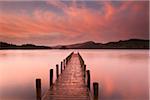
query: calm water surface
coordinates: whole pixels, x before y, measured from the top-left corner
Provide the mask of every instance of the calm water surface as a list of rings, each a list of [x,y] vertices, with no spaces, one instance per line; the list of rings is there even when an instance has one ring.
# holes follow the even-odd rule
[[[148,60],[149,56],[148,54],[148,50],[1,50],[0,53],[0,100],[35,100],[35,78],[42,78],[42,93],[43,95],[48,88],[49,84],[49,69],[54,68],[55,73],[55,65],[60,64],[61,60],[65,58],[70,52],[75,51],[79,51],[84,59],[88,69],[90,69],[92,82],[95,81],[99,82],[100,86],[99,91],[100,89],[100,99],[103,100],[148,100],[148,94],[149,96],[148,88],[149,90],[148,83]]]

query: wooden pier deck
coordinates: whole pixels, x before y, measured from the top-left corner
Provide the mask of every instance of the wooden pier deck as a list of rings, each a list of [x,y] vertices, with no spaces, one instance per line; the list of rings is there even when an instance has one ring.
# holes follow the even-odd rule
[[[60,75],[59,72],[58,65],[56,65],[56,74],[57,78],[55,82],[53,84],[53,71],[51,68],[50,75],[50,87],[46,93],[45,93],[43,97],[39,97],[41,96],[41,86],[38,86],[39,84],[41,85],[41,82],[37,82],[36,84],[37,90],[37,100],[94,100],[91,98],[90,85],[90,71],[87,71],[87,75],[86,72],[86,65],[84,65],[84,62],[82,58],[79,53],[75,54],[76,53],[71,53],[64,61],[63,63],[61,62],[60,70],[61,68]],[[37,88],[40,87],[40,89]],[[98,92],[99,91],[95,92],[98,93]]]

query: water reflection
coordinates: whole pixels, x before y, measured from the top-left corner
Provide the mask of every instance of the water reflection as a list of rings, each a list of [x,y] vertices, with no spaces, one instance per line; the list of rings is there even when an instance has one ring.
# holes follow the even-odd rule
[[[94,81],[98,80],[101,85],[100,90],[101,90],[101,94],[100,94],[102,99],[114,100],[148,100],[148,51],[135,51],[121,50],[115,51],[117,50],[113,50],[111,51],[97,51],[89,53],[81,52],[85,61],[89,67],[92,73],[92,80]]]
[[[148,100],[148,50],[135,50],[137,51],[131,50],[75,50],[80,52],[84,59],[89,70],[91,70],[92,77],[92,81],[98,81],[100,85],[100,96],[103,100],[107,99],[108,100]],[[42,93],[44,93],[49,85],[48,79],[49,73],[48,73],[50,68],[54,68],[55,73],[55,65],[59,63],[62,59],[68,55],[72,50],[15,50],[17,51],[11,50],[2,50],[0,53],[0,100],[35,100],[35,78],[40,77],[42,80],[42,85],[43,89]]]

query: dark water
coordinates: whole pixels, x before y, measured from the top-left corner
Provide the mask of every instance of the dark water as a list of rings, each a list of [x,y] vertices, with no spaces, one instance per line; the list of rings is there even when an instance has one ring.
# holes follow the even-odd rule
[[[48,78],[49,80],[49,69],[54,68],[55,73],[55,65],[60,64],[61,60],[65,58],[70,52],[75,51],[79,51],[84,59],[88,69],[90,69],[91,73],[92,84],[93,81],[97,81],[100,86],[99,90],[101,91],[99,95],[101,100],[149,100],[148,73],[148,65],[149,59],[148,50],[1,50],[0,53],[0,100],[35,100],[35,78],[42,78],[42,91],[43,95],[48,88],[49,84]]]

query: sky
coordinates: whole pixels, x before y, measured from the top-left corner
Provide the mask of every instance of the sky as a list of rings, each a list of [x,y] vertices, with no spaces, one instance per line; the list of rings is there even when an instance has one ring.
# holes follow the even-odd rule
[[[24,0],[0,0],[0,41],[17,44],[22,44],[29,43],[41,45],[50,45],[69,44],[83,42],[88,41],[92,41],[104,43],[112,41],[125,40],[133,38],[144,39],[149,39],[149,1],[108,1],[74,0],[70,1],[70,0],[65,1],[55,0],[40,0],[36,1]]]

